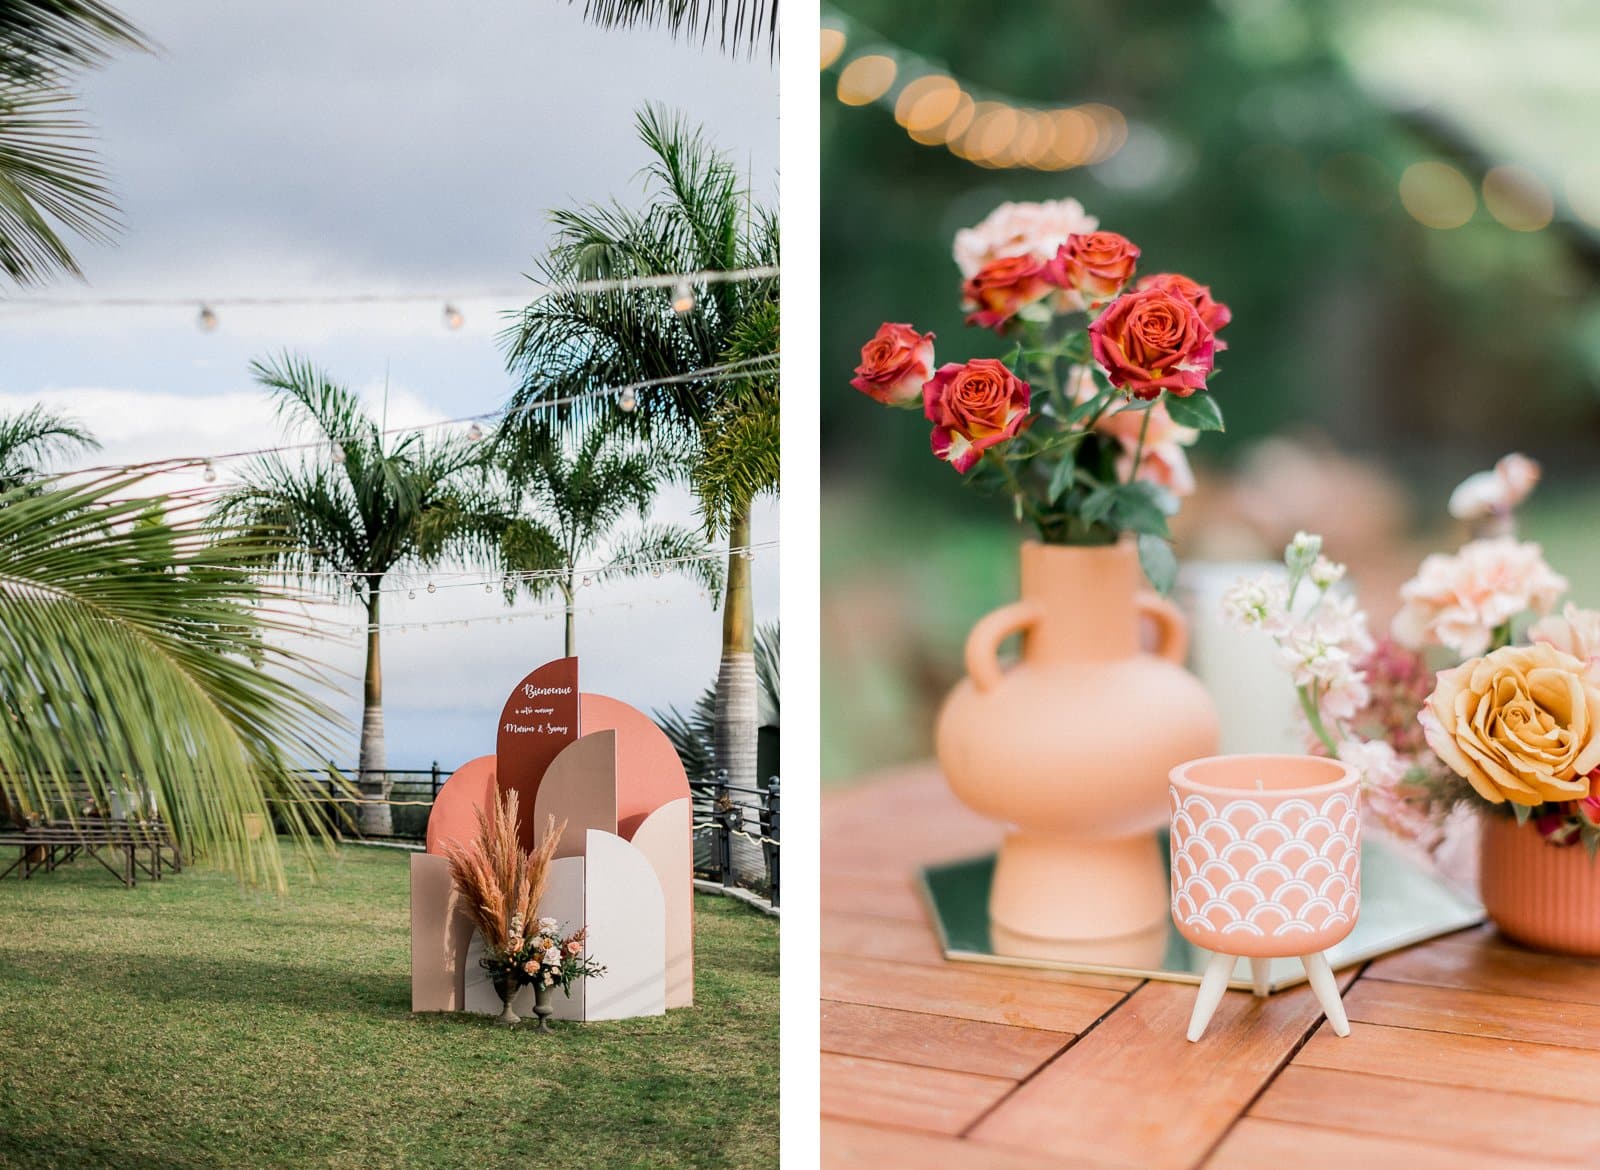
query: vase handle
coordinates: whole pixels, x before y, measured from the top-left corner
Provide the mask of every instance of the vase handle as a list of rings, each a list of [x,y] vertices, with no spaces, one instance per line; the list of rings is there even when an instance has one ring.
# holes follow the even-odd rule
[[[1141,615],[1152,620],[1157,628],[1157,643],[1154,649],[1156,655],[1180,665],[1186,662],[1189,644],[1189,629],[1187,621],[1180,609],[1173,603],[1153,592],[1141,591],[1136,597],[1136,604]]]
[[[979,693],[987,692],[999,684],[1003,674],[998,657],[999,647],[1007,638],[1036,624],[1043,616],[1042,606],[1032,601],[1018,601],[999,608],[979,620],[969,633],[965,648],[965,662],[967,673]]]

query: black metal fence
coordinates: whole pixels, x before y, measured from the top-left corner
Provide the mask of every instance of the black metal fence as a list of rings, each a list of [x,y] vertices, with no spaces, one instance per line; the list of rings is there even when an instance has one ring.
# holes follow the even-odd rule
[[[760,789],[731,785],[721,772],[715,779],[690,781],[696,876],[730,887],[745,887],[765,897],[775,907],[779,906],[780,886],[779,840],[781,835],[780,782],[775,775]],[[390,784],[391,835],[379,839],[410,843],[423,841],[433,802],[454,769],[442,769],[436,761],[430,769],[385,770],[377,774]],[[347,793],[338,792],[329,772],[338,774],[354,792],[359,772],[330,766],[327,772],[300,772],[305,799],[325,805],[320,814],[331,824],[347,832],[354,830],[356,807]]]

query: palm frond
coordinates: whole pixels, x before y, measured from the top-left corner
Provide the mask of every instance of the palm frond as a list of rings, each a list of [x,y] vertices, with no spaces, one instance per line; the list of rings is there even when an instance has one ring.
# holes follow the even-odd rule
[[[38,478],[50,461],[79,451],[99,449],[99,443],[83,425],[69,416],[52,412],[36,405],[16,413],[0,417],[0,491],[7,491]]]
[[[285,599],[259,586],[236,567],[263,552],[254,536],[209,531],[190,500],[138,498],[139,476],[117,475],[33,494],[15,490],[0,499],[0,793],[11,808],[44,814],[68,804],[78,783],[103,803],[131,783],[148,789],[183,845],[239,872],[246,880],[283,886],[282,868],[272,832],[250,839],[249,824],[271,824],[272,813],[302,843],[325,837],[326,830],[290,795],[301,791],[291,769],[326,758],[336,721],[333,713],[302,688],[328,682],[317,664],[276,644],[274,638],[310,632]]]
[[[684,526],[667,524],[647,524],[614,543],[610,565],[601,574],[602,578],[620,578],[677,573],[695,580],[710,596],[713,607],[720,605],[724,581],[723,568],[720,560],[700,555],[706,551],[701,534]]]
[[[723,50],[753,54],[764,43],[770,59],[775,58],[778,46],[778,0],[585,0],[585,17],[605,27],[632,27],[640,25],[662,25],[674,36],[708,43],[714,30]]]

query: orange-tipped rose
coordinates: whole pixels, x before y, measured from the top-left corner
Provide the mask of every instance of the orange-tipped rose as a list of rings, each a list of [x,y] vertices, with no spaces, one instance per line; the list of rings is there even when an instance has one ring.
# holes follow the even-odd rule
[[[1203,323],[1215,334],[1231,321],[1231,313],[1228,306],[1214,299],[1209,287],[1198,283],[1184,275],[1174,273],[1153,274],[1140,279],[1135,286],[1137,290],[1160,288],[1181,296],[1194,306]],[[1226,344],[1218,338],[1215,342],[1215,348],[1220,351],[1226,348]]]
[[[1083,309],[1101,304],[1115,296],[1132,277],[1140,252],[1138,247],[1118,233],[1103,231],[1072,236],[1059,248],[1051,266],[1051,280],[1066,292],[1069,307]]]
[[[963,283],[963,309],[968,312],[966,324],[998,329],[1023,309],[1044,299],[1053,289],[1049,276],[1051,264],[1030,256],[1012,256],[993,261]]]
[[[881,403],[894,406],[914,406],[920,399],[923,384],[933,372],[934,333],[920,334],[908,324],[883,323],[873,338],[861,349],[861,362],[850,385]]]
[[[1094,357],[1112,384],[1144,400],[1156,399],[1164,389],[1182,398],[1206,388],[1206,379],[1214,365],[1215,337],[1192,304],[1182,296],[1162,288],[1149,288],[1120,295],[1089,327]]]
[[[942,366],[924,386],[924,407],[927,418],[935,424],[931,437],[932,452],[964,474],[978,462],[983,451],[1015,436],[1027,425],[1032,390],[998,359],[975,359],[963,365],[952,363]]]

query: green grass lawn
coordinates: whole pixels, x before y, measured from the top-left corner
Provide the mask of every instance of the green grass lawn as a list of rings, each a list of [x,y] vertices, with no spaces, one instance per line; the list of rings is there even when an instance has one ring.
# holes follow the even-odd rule
[[[296,861],[286,897],[244,892],[228,874],[197,869],[128,891],[92,862],[0,884],[0,1167],[531,1167],[775,1167],[778,1126],[778,929],[775,921],[729,898],[696,897],[697,1005],[660,1018],[556,1026],[555,1035],[495,1027],[487,1017],[410,1014],[407,854],[379,848],[344,847],[312,884]]]

